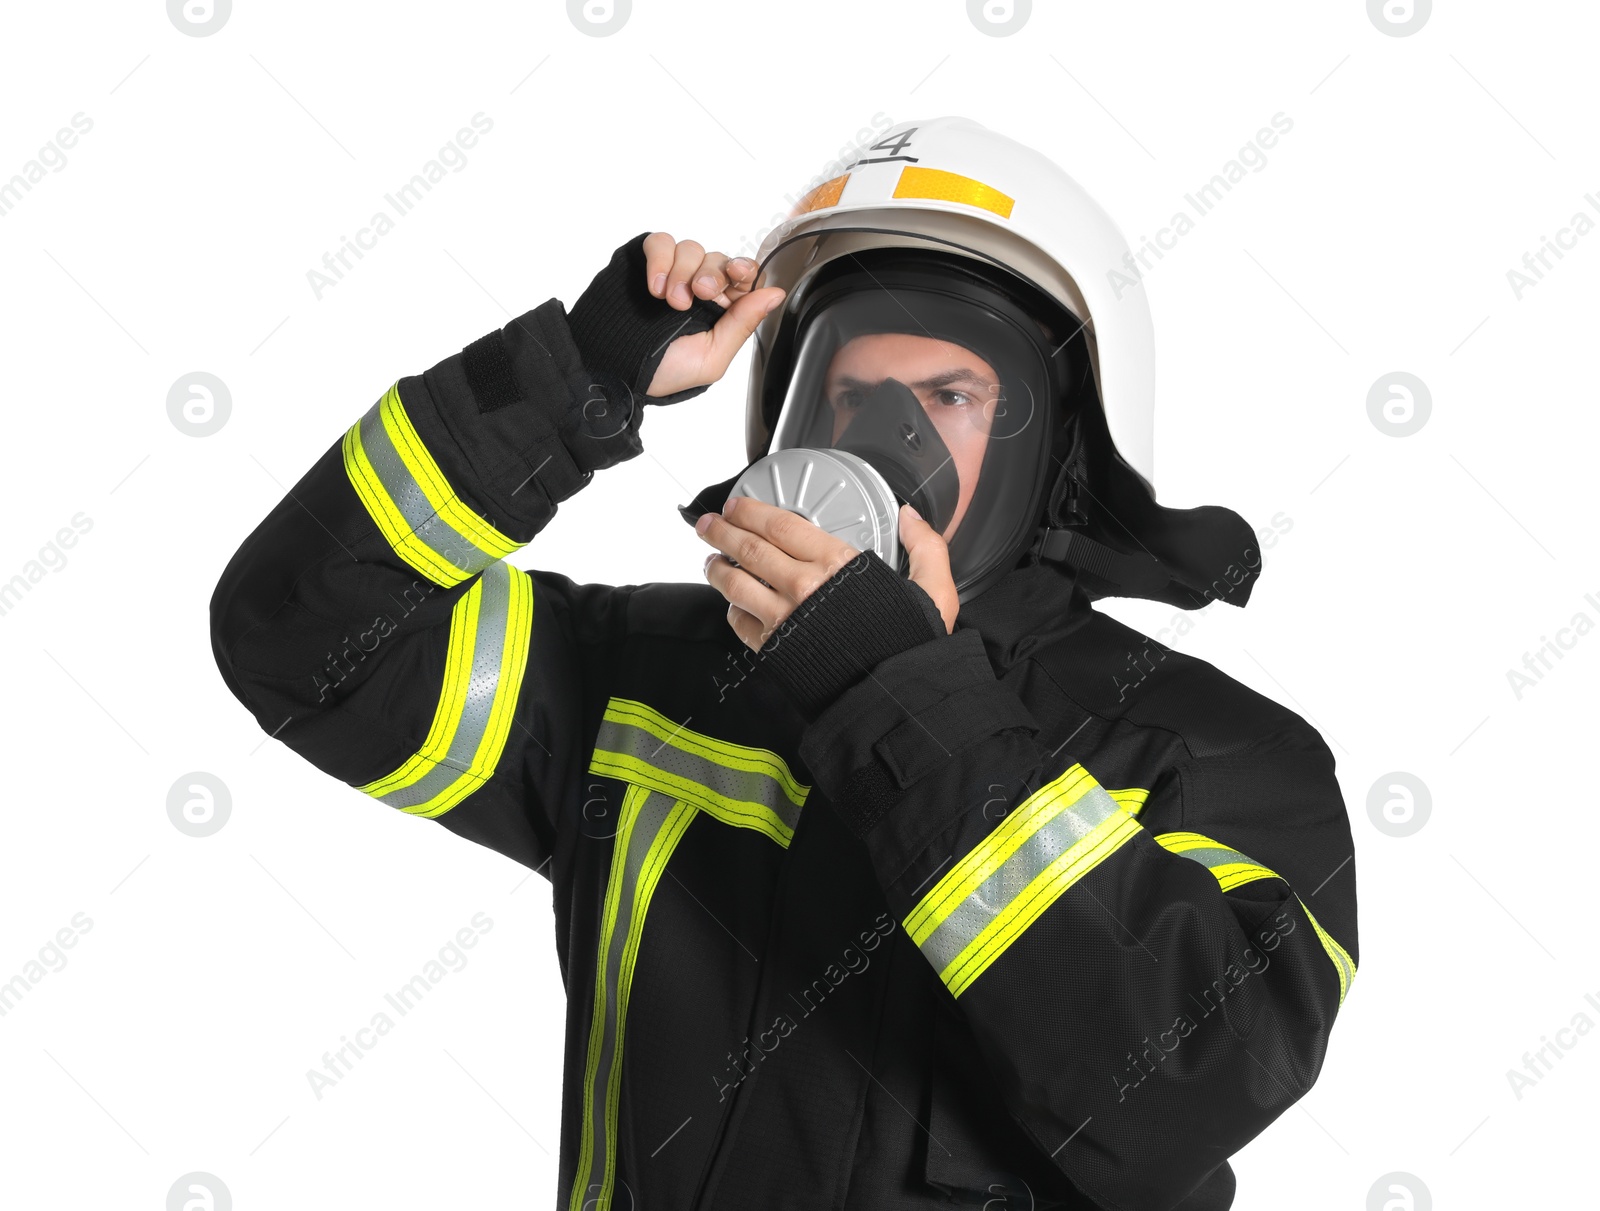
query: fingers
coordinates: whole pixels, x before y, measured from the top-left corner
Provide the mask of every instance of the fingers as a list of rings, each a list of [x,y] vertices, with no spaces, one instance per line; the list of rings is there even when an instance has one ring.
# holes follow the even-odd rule
[[[731,305],[725,293],[728,283],[726,268],[729,258],[721,252],[707,252],[700,266],[695,272],[690,284],[693,294],[702,299],[713,300],[725,307]]]
[[[856,549],[795,514],[754,499],[735,497],[728,501],[722,514],[708,513],[695,526],[701,537],[741,567],[783,596],[791,606],[800,603],[859,553]]]
[[[759,535],[732,524],[718,513],[706,513],[696,524],[697,533],[708,543],[751,576],[758,578],[791,605],[802,597],[802,571],[800,563]]]
[[[721,515],[739,528],[759,535],[796,560],[825,564],[836,570],[858,553],[857,548],[829,533],[798,514],[758,499],[747,497],[731,497],[725,504]]]
[[[671,235],[665,232],[654,232],[646,237],[643,246],[646,256],[646,284],[651,294],[658,298],[664,297],[668,273],[674,263],[677,243]]]
[[[936,531],[909,505],[902,505],[900,512],[900,535],[907,552],[909,563],[909,579],[925,590],[938,608],[948,633],[952,631],[960,603],[950,570],[947,544],[942,536]]]
[[[646,256],[646,285],[653,296],[665,299],[678,310],[688,309],[694,297],[716,302],[725,308],[747,294],[757,271],[757,265],[747,257],[730,258],[722,252],[707,252],[701,244],[693,240],[677,241],[667,232],[655,232],[646,237],[643,245]]]
[[[753,261],[746,257],[730,258],[720,252],[708,252],[692,283],[692,290],[697,297],[714,301],[725,308],[731,307],[734,301],[748,293],[755,276],[757,267]]]
[[[740,256],[729,260],[726,267],[726,272],[729,279],[729,285],[726,292],[731,301],[749,292],[754,282],[759,267],[752,258]]]
[[[741,640],[754,649],[759,649],[766,636],[784,620],[792,610],[793,605],[779,593],[763,584],[743,568],[734,567],[722,556],[715,553],[708,557],[704,569],[706,579],[730,604],[728,620]]]
[[[737,606],[730,603],[727,614],[727,620],[738,638],[753,650],[760,651],[771,632],[760,619]]]
[[[689,282],[698,270],[705,257],[705,249],[697,241],[685,240],[678,243],[671,268],[667,276],[664,296],[671,305],[680,310],[686,309],[693,303]]]

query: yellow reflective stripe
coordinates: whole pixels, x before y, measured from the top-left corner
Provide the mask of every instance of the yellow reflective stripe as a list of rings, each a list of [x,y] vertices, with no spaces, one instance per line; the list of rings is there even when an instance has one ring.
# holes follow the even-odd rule
[[[766,836],[786,849],[792,840],[793,829],[765,805],[756,802],[732,799],[688,778],[675,774],[628,754],[597,750],[592,755],[590,772],[613,778],[685,801],[728,825],[749,828]]]
[[[739,745],[691,730],[639,701],[615,698],[608,702],[590,762],[590,772],[622,780],[688,802],[728,825],[754,829],[786,848],[810,788],[797,781],[782,758],[769,750]]]
[[[902,170],[893,194],[894,198],[925,199],[955,202],[988,210],[1009,220],[1014,204],[1014,199],[995,188],[963,175],[926,167],[908,166]]]
[[[479,610],[482,598],[481,586],[475,585],[457,601],[452,610],[448,636],[446,661],[440,695],[430,727],[421,749],[390,774],[360,788],[364,793],[377,797],[410,786],[441,763],[460,723],[465,690],[470,680],[472,657],[476,642]]]
[[[617,1128],[626,1016],[633,974],[649,904],[662,872],[696,812],[690,803],[675,802],[663,813],[665,801],[648,789],[632,786],[625,792],[619,829],[614,845],[602,911],[600,936],[596,952],[596,982],[584,1078],[580,1148],[568,1211],[610,1208],[615,1185],[618,1144]],[[606,979],[614,961],[614,980]],[[625,920],[621,905],[628,904]]]
[[[479,785],[493,774],[508,742],[522,685],[525,677],[530,650],[534,603],[532,579],[527,573],[517,569],[511,569],[510,615],[503,640],[497,690],[493,698],[487,731],[472,769],[464,780],[476,779]],[[459,796],[438,810],[421,814],[438,815],[474,789],[476,785],[466,785]]]
[[[1150,793],[1148,789],[1138,788],[1128,788],[1124,789],[1108,789],[1107,793],[1126,811],[1131,815],[1137,816],[1142,809]]]
[[[939,975],[954,997],[959,997],[1068,887],[1077,882],[1143,829],[1133,818],[1119,811],[1098,823],[1088,835],[1064,852],[1023,890]]]
[[[406,563],[429,579],[445,587],[452,587],[471,576],[469,571],[456,567],[437,553],[414,532],[382,485],[362,446],[359,421],[346,432],[342,444],[343,461],[348,477],[362,503],[391,547]]]
[[[1356,964],[1349,954],[1319,923],[1302,900],[1296,897],[1312,925],[1325,951],[1337,969],[1340,986],[1339,1002],[1341,1006],[1356,974]]]
[[[651,897],[679,840],[700,811],[729,825],[752,829],[787,847],[797,815],[811,789],[796,780],[781,757],[769,750],[738,745],[690,730],[641,702],[613,697],[606,706],[589,770],[627,784],[602,911],[596,962],[596,985],[585,1070],[579,1158],[569,1200],[569,1211],[610,1208],[616,1184],[620,1087],[627,1010],[634,970]]]
[[[392,773],[359,789],[407,813],[436,818],[452,808],[492,777],[506,745],[526,671],[534,608],[532,581],[528,575],[501,562],[492,565],[456,603],[451,614],[445,666],[438,702],[423,746]]]
[[[422,441],[403,406],[396,382],[382,399],[380,417],[402,460],[439,516],[454,529],[495,559],[505,558],[524,545],[505,535],[467,506],[455,492]]]
[[[1156,836],[1155,840],[1171,852],[1190,858],[1209,868],[1224,892],[1253,881],[1266,878],[1283,879],[1277,873],[1257,863],[1235,850],[1201,834],[1190,832],[1175,832]],[[1350,955],[1317,921],[1303,901],[1296,894],[1296,898],[1328,956],[1335,966],[1340,988],[1339,999],[1341,1006],[1356,973],[1356,966]]]
[[[1015,808],[915,906],[904,922],[908,933],[954,996],[960,996],[1069,888],[1105,861],[1142,828],[1080,765],[1075,764]]]
[[[1004,818],[996,828],[956,864],[915,907],[904,923],[914,943],[920,946],[939,924],[982,884],[1040,827],[1097,785],[1082,764],[1075,764],[1034,793]]]
[[[602,910],[601,927],[596,952],[596,977],[583,1085],[582,1130],[571,1211],[583,1211],[586,1178],[592,1167],[596,1135],[592,1129],[594,1093],[601,1053],[604,1047],[607,1003],[606,960],[614,930],[623,881],[622,875],[629,837],[638,814],[638,803],[651,792],[631,785],[625,792],[621,812],[621,826],[615,838],[610,870]]]
[[[1278,874],[1217,841],[1194,832],[1175,832],[1157,835],[1156,841],[1171,852],[1190,857],[1210,869],[1225,892],[1249,882],[1267,878],[1281,878]]]
[[[345,469],[357,495],[388,543],[407,564],[434,582],[450,588],[523,545],[501,533],[460,499],[423,443],[405,410],[396,383],[345,435],[341,448]]]
[[[810,788],[797,781],[782,758],[769,750],[739,745],[689,730],[642,702],[612,697],[605,711],[605,719],[642,728],[657,736],[665,744],[731,769],[764,775],[773,779],[796,808],[803,806]]]
[[[648,907],[668,860],[697,813],[693,805],[681,801],[676,803],[649,850],[639,875],[624,954],[616,1014],[615,1060],[611,1066],[607,1091],[606,1129],[610,1142],[608,1172],[599,1207],[609,1208],[615,1164],[618,1114],[620,1102],[620,1076],[622,1068],[627,1011],[633,976]]]

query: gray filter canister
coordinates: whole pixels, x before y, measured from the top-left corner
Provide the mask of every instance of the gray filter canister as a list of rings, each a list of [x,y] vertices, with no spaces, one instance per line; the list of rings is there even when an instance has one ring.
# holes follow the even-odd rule
[[[729,491],[729,498],[742,496],[757,499],[798,514],[861,551],[873,551],[894,570],[900,571],[900,545],[898,537],[898,502],[883,476],[863,458],[838,449],[791,448],[769,454],[748,467]]]

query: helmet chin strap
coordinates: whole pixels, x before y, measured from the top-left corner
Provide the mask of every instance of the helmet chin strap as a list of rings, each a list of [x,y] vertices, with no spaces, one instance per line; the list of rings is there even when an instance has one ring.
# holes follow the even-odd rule
[[[1173,578],[1159,561],[1147,553],[1126,554],[1088,537],[1081,529],[1090,521],[1079,491],[1084,455],[1075,434],[1068,457],[1061,465],[1050,494],[1043,523],[1039,527],[1028,553],[1037,558],[1066,565],[1135,594],[1157,593],[1165,589]]]
[[[1041,559],[1068,565],[1137,595],[1156,593],[1166,588],[1172,579],[1159,561],[1147,554],[1125,554],[1087,537],[1081,531],[1041,526],[1030,551]]]

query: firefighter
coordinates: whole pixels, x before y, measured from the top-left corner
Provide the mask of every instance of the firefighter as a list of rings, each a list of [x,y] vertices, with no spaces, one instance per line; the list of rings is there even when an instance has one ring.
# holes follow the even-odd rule
[[[1302,718],[1202,662],[1154,642],[1093,608],[1106,595],[1144,597],[1187,609],[1247,602],[1262,561],[1251,527],[1227,508],[1168,509],[1154,500],[1151,318],[1116,227],[1080,187],[1044,156],[963,118],[904,123],[803,199],[750,260],[653,232],[622,245],[569,312],[554,298],[381,394],[238,549],[212,598],[213,647],[225,682],[265,729],[326,773],[543,874],[552,884],[567,1004],[558,1208],[634,1208],[1229,1207],[1235,1187],[1228,1159],[1310,1089],[1357,967],[1356,906],[1350,831],[1328,746]],[[744,467],[680,508],[707,546],[706,583],[579,584],[554,571],[520,571],[517,553],[596,472],[638,454],[649,408],[686,403],[717,381],[753,334]]]

